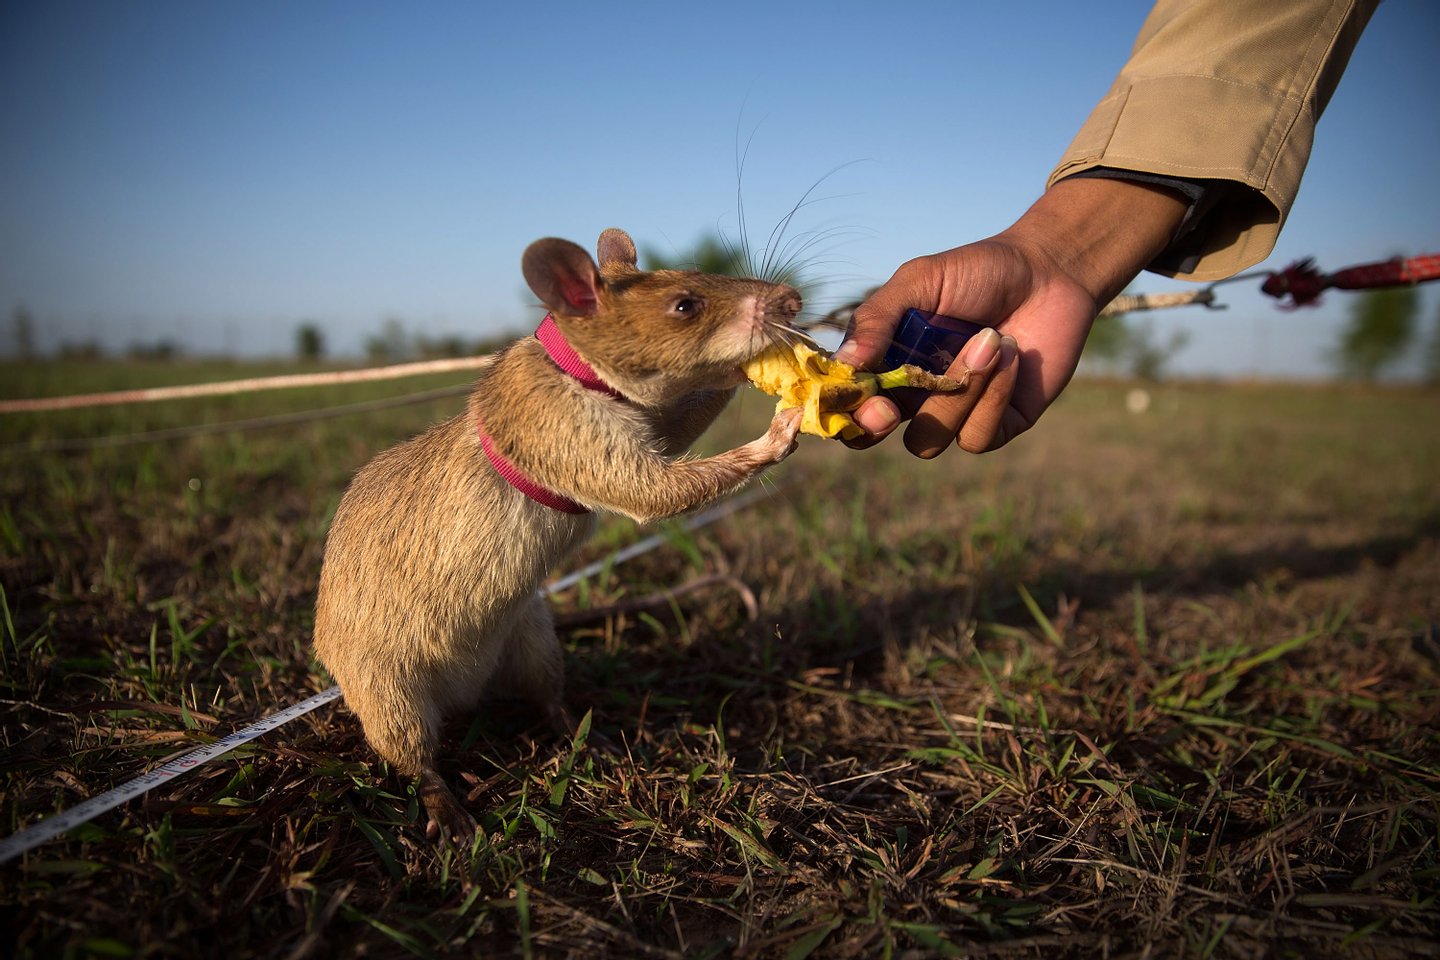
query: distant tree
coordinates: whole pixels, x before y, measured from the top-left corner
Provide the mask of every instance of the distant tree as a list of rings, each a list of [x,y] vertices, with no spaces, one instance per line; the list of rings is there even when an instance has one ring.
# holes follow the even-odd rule
[[[1113,369],[1119,366],[1124,359],[1132,337],[1131,327],[1127,314],[1117,314],[1097,319],[1094,323],[1083,348],[1083,355],[1085,359]]]
[[[477,355],[497,352],[507,347],[524,334],[513,332],[501,332],[484,337],[478,338],[473,345]]]
[[[65,360],[94,361],[104,358],[105,350],[97,340],[92,339],[78,342],[70,341],[65,341],[60,344],[57,351],[58,357]]]
[[[406,359],[411,356],[413,347],[409,336],[406,332],[402,321],[398,317],[390,316],[383,321],[380,332],[366,340],[366,352],[368,359],[374,362],[393,362]]]
[[[674,256],[668,257],[653,248],[644,248],[640,251],[639,266],[647,270],[669,269],[698,271],[704,273],[733,276],[761,276],[761,264],[752,265],[739,247],[729,243],[717,233],[703,234],[689,250],[678,251]],[[771,267],[764,269],[765,279],[773,282],[789,284],[797,289],[803,299],[808,300],[813,292],[812,285],[806,282],[794,266]]]
[[[1131,328],[1127,353],[1131,374],[1139,379],[1154,382],[1162,381],[1170,363],[1190,340],[1188,332],[1175,329],[1163,343],[1159,339],[1151,320]]]
[[[34,330],[34,321],[29,309],[22,303],[16,305],[12,314],[16,351],[16,355],[21,359],[32,359],[35,355]]]
[[[1433,385],[1440,384],[1440,309],[1437,309],[1430,338],[1425,350],[1423,361],[1423,375],[1426,383]]]
[[[1135,378],[1155,382],[1162,380],[1170,363],[1189,341],[1188,332],[1175,330],[1162,342],[1155,330],[1153,320],[1135,321],[1126,312],[1097,318],[1085,343],[1083,357],[1112,371],[1123,369]]]
[[[319,360],[325,353],[324,335],[316,323],[307,321],[302,323],[297,327],[295,340],[297,357],[302,360],[309,361]]]
[[[520,335],[515,333],[499,333],[471,339],[461,334],[447,333],[434,336],[408,333],[399,317],[385,318],[379,333],[366,340],[366,354],[372,362],[392,362],[414,359],[438,359],[476,356],[496,352],[514,342]]]
[[[412,352],[423,359],[452,358],[467,355],[470,351],[470,346],[463,337],[452,333],[435,337],[415,335],[412,346]]]
[[[420,359],[428,359],[445,358],[459,356],[465,347],[462,338],[452,335],[445,335],[434,337],[429,337],[422,335],[416,335],[414,342],[415,352]]]
[[[1370,290],[1357,294],[1352,304],[1349,320],[1332,355],[1332,359],[1340,375],[1374,382],[1382,369],[1401,357],[1414,338],[1419,300],[1417,288],[1410,286]]]
[[[652,248],[646,248],[641,251],[640,264],[642,269],[653,270],[665,269],[682,270],[695,270],[706,273],[736,276],[746,275],[749,271],[738,250],[726,244],[717,234],[706,234],[701,237],[690,250],[677,252],[673,257],[668,257]]]
[[[181,352],[176,344],[172,341],[163,339],[151,342],[132,342],[127,349],[128,358],[134,360],[168,362],[179,356]]]

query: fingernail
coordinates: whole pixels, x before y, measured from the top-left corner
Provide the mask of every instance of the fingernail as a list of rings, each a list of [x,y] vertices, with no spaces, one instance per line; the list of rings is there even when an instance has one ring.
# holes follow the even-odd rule
[[[997,371],[1007,369],[1015,360],[1018,355],[1018,342],[1011,337],[1007,336],[1002,338],[1000,350],[1000,360],[997,366]]]
[[[851,365],[855,365],[854,357],[858,352],[858,348],[854,346],[853,341],[846,341],[840,345],[833,355],[833,359],[839,362]]]
[[[961,358],[967,367],[972,370],[980,370],[989,365],[1000,349],[1002,337],[992,328],[987,328],[980,333],[973,337],[962,352]]]
[[[871,436],[885,433],[892,429],[899,421],[899,416],[892,404],[881,402],[867,403],[855,412],[854,417],[857,423]]]

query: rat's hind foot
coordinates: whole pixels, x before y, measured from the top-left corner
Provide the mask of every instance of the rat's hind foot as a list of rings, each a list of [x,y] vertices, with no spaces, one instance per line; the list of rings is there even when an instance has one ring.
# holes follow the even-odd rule
[[[430,841],[467,847],[478,829],[475,819],[460,803],[458,799],[435,770],[427,769],[421,773],[419,783],[419,795],[429,816],[426,835]]]

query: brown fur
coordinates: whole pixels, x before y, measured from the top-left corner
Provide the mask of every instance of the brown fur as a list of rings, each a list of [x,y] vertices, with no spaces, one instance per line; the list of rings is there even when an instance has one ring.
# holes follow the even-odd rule
[[[435,770],[435,747],[443,716],[474,707],[486,688],[498,686],[537,703],[553,727],[571,729],[559,692],[564,684],[561,651],[548,608],[536,591],[555,564],[590,535],[593,517],[559,512],[530,500],[496,474],[478,442],[477,416],[498,450],[534,481],[594,509],[608,509],[644,522],[692,510],[729,493],[793,450],[798,426],[795,410],[777,417],[765,435],[732,451],[702,460],[679,458],[727,403],[741,377],[738,366],[773,342],[770,326],[794,316],[800,300],[792,289],[757,281],[673,271],[643,272],[636,269],[634,245],[623,232],[610,229],[600,236],[598,269],[583,250],[565,240],[540,240],[525,252],[525,275],[572,345],[627,401],[589,390],[559,369],[532,336],[508,348],[472,393],[466,411],[381,454],[361,469],[340,502],[327,543],[316,609],[315,650],[339,684],[374,750],[403,775],[416,776],[433,826],[449,839],[469,836],[475,824]]]

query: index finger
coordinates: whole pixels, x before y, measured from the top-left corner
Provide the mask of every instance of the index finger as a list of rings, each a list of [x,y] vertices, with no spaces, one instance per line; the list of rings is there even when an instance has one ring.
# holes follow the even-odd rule
[[[904,278],[914,271],[907,271],[907,264],[854,311],[844,340],[835,353],[835,359],[861,369],[870,369],[881,360],[891,343],[900,318],[908,308],[929,302]]]

